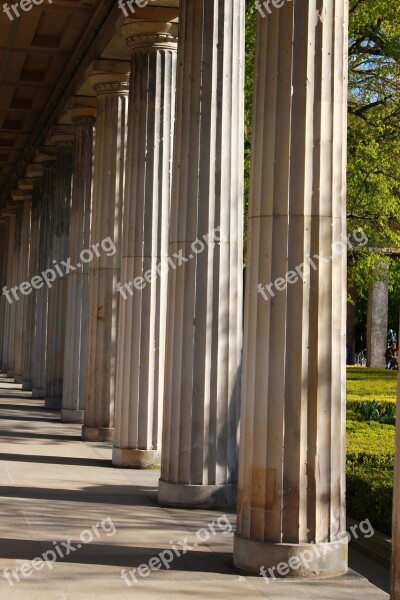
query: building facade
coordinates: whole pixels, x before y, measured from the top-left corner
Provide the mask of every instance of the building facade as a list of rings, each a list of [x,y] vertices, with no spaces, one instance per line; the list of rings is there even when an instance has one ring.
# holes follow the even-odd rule
[[[243,238],[244,0],[197,0],[133,2],[45,1],[26,8],[11,4],[1,17],[3,53],[0,114],[0,270],[2,288],[0,352],[2,370],[51,408],[61,410],[62,421],[81,423],[83,440],[113,443],[113,464],[133,468],[160,466],[159,502],[171,506],[226,507],[237,503],[238,521],[234,552],[234,565],[250,572],[285,561],[289,566],[284,575],[308,577],[338,575],[347,571],[347,544],[345,516],[345,401],[346,256],[331,249],[346,237],[347,0],[276,2],[258,15],[250,199],[248,213],[246,286],[243,292]],[[297,557],[305,550],[313,551],[313,559],[306,568]]]

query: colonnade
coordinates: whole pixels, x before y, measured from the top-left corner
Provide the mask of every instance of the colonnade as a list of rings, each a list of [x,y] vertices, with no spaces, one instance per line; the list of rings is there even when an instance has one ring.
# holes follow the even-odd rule
[[[2,297],[0,311],[3,327],[0,343],[2,371],[17,379],[49,408],[60,409],[63,422],[83,423],[83,440],[113,442],[113,465],[136,468],[161,465],[159,500],[163,505],[224,508],[238,503],[238,523],[233,560],[238,567],[255,572],[286,560],[291,567],[286,575],[310,577],[341,574],[347,570],[347,544],[344,506],[345,342],[346,263],[343,254],[313,267],[314,254],[330,255],[330,249],[345,233],[347,0],[289,2],[258,20],[251,184],[243,332],[243,158],[244,2],[240,0],[183,0],[179,9],[148,6],[126,18],[122,28],[132,60],[94,60],[86,73],[86,95],[73,95],[64,109],[70,124],[55,125],[34,156],[0,220],[0,280],[10,290],[25,280],[33,283],[19,299]],[[37,277],[63,264],[63,272],[48,285]],[[296,559],[305,548],[315,550],[315,558],[308,568]],[[266,300],[258,285],[274,284],[273,294]]]

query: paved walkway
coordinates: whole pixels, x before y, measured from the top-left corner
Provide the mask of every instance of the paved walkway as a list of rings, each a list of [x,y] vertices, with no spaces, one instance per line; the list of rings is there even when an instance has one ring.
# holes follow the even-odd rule
[[[133,598],[137,600],[162,600],[166,598],[200,600],[312,599],[347,600],[360,597],[364,600],[389,599],[388,594],[354,571],[339,579],[312,582],[282,580],[267,584],[261,577],[242,574],[234,569],[232,559],[234,513],[224,516],[219,512],[160,508],[156,502],[157,471],[133,471],[113,468],[110,463],[111,449],[109,445],[83,443],[80,439],[80,426],[60,424],[58,412],[43,410],[43,401],[35,400],[8,379],[0,376],[0,598],[6,600],[114,600]],[[352,558],[358,569],[386,590],[388,583],[388,572],[354,553]],[[155,571],[142,567],[142,577],[135,570],[136,584],[127,572],[151,561]],[[48,561],[30,562],[44,553]],[[129,584],[125,583],[120,573],[123,569]],[[163,555],[164,565],[158,555],[168,549]],[[183,549],[185,543],[193,547]]]

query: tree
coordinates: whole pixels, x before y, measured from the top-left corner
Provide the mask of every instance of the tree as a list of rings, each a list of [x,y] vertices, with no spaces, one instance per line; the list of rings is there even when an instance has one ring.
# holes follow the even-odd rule
[[[360,295],[364,296],[373,277],[379,277],[379,265],[382,261],[384,248],[400,248],[400,11],[398,2],[391,0],[350,0],[349,51],[348,167],[347,211],[349,232],[361,228],[370,240],[366,247],[354,249],[349,255],[349,281],[356,283]],[[246,87],[245,156],[246,202],[248,195],[249,168],[251,152],[251,129],[256,10],[254,0],[246,0]],[[398,282],[399,268],[391,269],[391,287],[400,289]]]
[[[355,283],[359,300],[359,316],[361,307],[366,305],[367,292],[372,280],[381,277],[379,266],[383,263],[389,264],[390,324],[398,322],[395,312],[400,299],[400,272],[398,259],[386,256],[384,250],[400,248],[400,11],[397,3],[387,0],[350,0],[349,53],[348,164],[348,191],[347,210],[349,231],[362,227],[369,240],[368,247],[349,253],[349,283]]]

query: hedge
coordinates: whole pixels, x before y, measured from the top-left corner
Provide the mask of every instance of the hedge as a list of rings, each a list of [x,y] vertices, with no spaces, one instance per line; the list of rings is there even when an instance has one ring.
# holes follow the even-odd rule
[[[374,422],[366,422],[348,421],[347,427],[347,509],[349,516],[356,520],[361,521],[368,518],[374,528],[390,536],[391,530],[394,466],[395,434],[395,427]]]
[[[396,403],[397,378],[398,372],[386,369],[374,369],[359,367],[347,367],[347,402],[375,401]]]
[[[374,400],[375,401],[347,401],[347,420],[366,421],[376,421],[383,424],[390,424],[394,425],[396,422],[396,404],[390,401],[383,401],[379,402]]]

